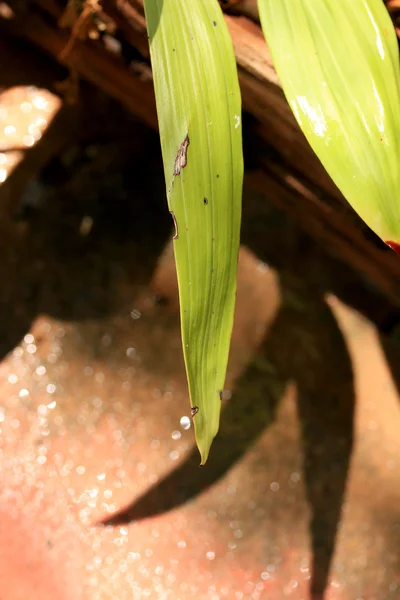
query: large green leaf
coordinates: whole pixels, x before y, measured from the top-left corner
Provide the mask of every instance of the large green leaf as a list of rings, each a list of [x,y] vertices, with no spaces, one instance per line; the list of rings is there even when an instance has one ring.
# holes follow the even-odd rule
[[[258,0],[262,27],[286,96],[297,120],[312,147],[333,180],[353,207],[365,221],[384,241],[396,249],[400,241],[400,82],[398,45],[392,22],[381,0]]]
[[[168,204],[175,225],[174,248],[179,288],[183,348],[196,437],[202,464],[206,461],[212,441],[218,430],[221,399],[225,379],[234,312],[241,212],[243,169],[241,123],[241,101],[232,43],[217,0],[144,0],[149,37]]]

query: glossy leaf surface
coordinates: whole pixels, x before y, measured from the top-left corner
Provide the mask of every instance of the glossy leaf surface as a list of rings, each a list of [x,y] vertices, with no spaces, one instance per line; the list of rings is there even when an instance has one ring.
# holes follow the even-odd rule
[[[241,212],[243,169],[241,123],[241,102],[233,47],[217,0],[145,0],[145,5],[155,89],[168,204],[175,225],[174,248],[179,288],[183,348],[195,431],[202,464],[206,461],[212,441],[218,430],[222,391],[225,379],[234,312]]]
[[[287,99],[299,124],[313,149],[331,177],[348,201],[364,220],[384,241],[393,245],[400,243],[400,91],[399,54],[397,40],[392,22],[381,0],[258,0],[262,27]]]

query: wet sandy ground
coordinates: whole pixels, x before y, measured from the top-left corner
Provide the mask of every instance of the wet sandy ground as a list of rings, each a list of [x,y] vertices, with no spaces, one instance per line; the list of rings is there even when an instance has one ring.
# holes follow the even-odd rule
[[[165,204],[157,138],[88,88],[83,110],[66,107],[46,89],[62,76],[42,58],[28,69],[14,48],[16,63],[0,97],[0,179],[1,290],[0,295],[0,600],[208,599],[381,600],[400,598],[400,469],[399,340],[393,324],[398,316],[372,288],[327,257],[284,216],[271,209],[267,200],[246,190],[236,318],[220,432],[206,467],[201,470],[193,436],[181,350],[177,291],[171,247],[172,226]]]

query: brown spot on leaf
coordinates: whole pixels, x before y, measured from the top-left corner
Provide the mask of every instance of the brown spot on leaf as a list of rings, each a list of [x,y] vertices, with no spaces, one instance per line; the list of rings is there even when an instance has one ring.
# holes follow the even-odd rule
[[[204,205],[207,205],[208,203],[208,199],[206,198],[204,198]]]
[[[191,408],[191,414],[192,418],[196,416],[195,415],[199,412],[199,408],[196,406]]]
[[[186,167],[187,163],[187,157],[188,147],[191,142],[187,133],[179,149],[175,160],[174,167],[174,176],[180,176],[182,169]]]

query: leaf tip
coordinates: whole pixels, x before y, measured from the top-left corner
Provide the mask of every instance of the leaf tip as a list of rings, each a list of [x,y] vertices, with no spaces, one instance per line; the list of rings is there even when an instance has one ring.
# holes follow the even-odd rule
[[[202,435],[196,435],[196,439],[197,445],[200,455],[201,460],[200,467],[204,466],[208,459],[213,441],[218,432],[219,426],[219,419],[213,427],[208,427],[206,431],[204,431]]]
[[[198,448],[200,453],[201,461],[199,466],[200,468],[204,467],[208,459],[211,446],[211,443],[204,448],[199,444],[198,443]]]

